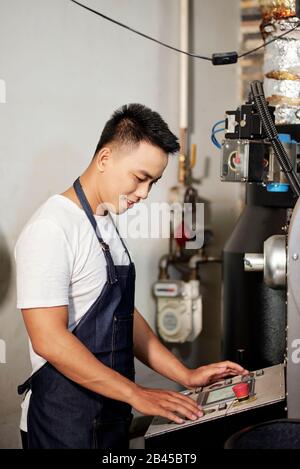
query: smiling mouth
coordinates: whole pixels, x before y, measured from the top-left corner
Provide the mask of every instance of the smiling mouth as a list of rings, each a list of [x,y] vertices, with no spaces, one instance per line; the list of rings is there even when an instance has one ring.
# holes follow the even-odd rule
[[[132,201],[129,199],[127,199],[127,204],[129,205],[133,205],[139,201]]]

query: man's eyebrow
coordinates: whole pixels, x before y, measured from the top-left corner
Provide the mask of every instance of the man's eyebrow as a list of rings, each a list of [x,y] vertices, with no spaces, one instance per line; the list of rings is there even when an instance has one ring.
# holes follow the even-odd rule
[[[157,178],[155,178],[148,173],[148,172],[144,170],[140,170],[139,172],[144,176],[148,178],[153,180],[154,181],[159,181],[157,180],[161,179],[162,176],[161,176]]]

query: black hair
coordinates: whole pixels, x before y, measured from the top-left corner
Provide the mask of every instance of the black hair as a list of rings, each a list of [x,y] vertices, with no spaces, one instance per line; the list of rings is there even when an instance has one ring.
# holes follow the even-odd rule
[[[178,138],[171,132],[167,124],[158,113],[153,111],[142,104],[134,104],[124,105],[115,111],[112,116],[105,125],[95,152],[94,157],[100,149],[109,143],[136,145],[143,141],[150,143],[158,147],[167,153],[173,153],[178,152],[180,147],[178,142]]]

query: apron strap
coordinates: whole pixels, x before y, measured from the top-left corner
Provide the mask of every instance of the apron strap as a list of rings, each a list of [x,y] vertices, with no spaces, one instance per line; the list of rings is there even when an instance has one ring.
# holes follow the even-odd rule
[[[74,189],[81,204],[88,218],[91,223],[104,254],[107,265],[108,279],[111,284],[116,283],[118,279],[117,278],[115,266],[112,258],[108,244],[102,239],[100,231],[91,208],[89,203],[86,197],[80,182],[79,176],[73,184]]]
[[[36,371],[22,384],[17,387],[17,391],[19,395],[22,395],[26,390],[26,392],[30,390],[28,389],[31,389],[31,383],[33,378],[38,374],[45,368],[50,366],[50,362],[46,362]]]
[[[132,260],[126,245],[123,239],[120,235],[119,231],[109,211],[108,214],[109,215],[112,222],[115,228],[120,240],[121,240],[121,242],[128,256],[130,263],[132,263]]]
[[[25,391],[28,391],[31,387],[31,377],[30,377],[22,384],[17,387],[17,389],[18,395],[22,395]]]

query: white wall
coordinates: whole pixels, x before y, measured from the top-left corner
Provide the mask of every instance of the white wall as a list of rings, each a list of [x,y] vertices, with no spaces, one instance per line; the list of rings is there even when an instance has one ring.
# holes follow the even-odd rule
[[[210,142],[210,132],[214,123],[224,118],[225,110],[233,110],[238,106],[239,86],[238,65],[222,66],[212,66],[209,62],[201,61],[193,61],[193,134],[192,141],[198,145],[198,160],[196,170],[196,174],[204,175],[205,160],[208,164],[208,177],[204,178],[199,190],[200,194],[211,202],[212,220],[212,226],[214,234],[214,240],[208,252],[218,256],[221,252],[224,244],[228,238],[238,214],[240,193],[240,184],[224,183],[220,181],[220,151]],[[213,53],[239,50],[240,12],[240,0],[212,0],[208,1],[200,0],[193,0],[194,19],[193,23],[194,31],[194,49],[198,54],[209,55]],[[219,359],[220,349],[220,340],[221,270],[219,266],[213,264],[201,269],[204,288],[206,292],[204,299],[204,329],[193,352],[201,362],[214,361]],[[223,134],[218,134],[219,141]]]
[[[51,195],[65,190],[84,169],[89,162],[99,138],[102,127],[114,109],[127,102],[141,102],[161,113],[174,132],[178,132],[178,55],[92,15],[66,0],[0,0],[0,78],[6,82],[6,104],[0,104],[0,166],[2,211],[0,221],[0,338],[6,341],[7,364],[0,364],[0,447],[16,447],[19,443],[16,425],[20,400],[16,394],[16,387],[30,371],[24,326],[16,306],[15,275],[13,249],[17,237],[26,221],[37,207]],[[234,216],[232,211],[238,188],[219,184],[218,180],[219,156],[209,142],[209,131],[212,123],[222,117],[225,109],[234,107],[236,103],[236,67],[216,69],[202,61],[194,64],[194,141],[198,143],[200,156],[198,171],[202,170],[203,157],[209,155],[211,162],[210,176],[202,185],[201,194],[214,201],[214,227],[218,232],[214,249],[218,252],[231,227]],[[178,45],[179,0],[89,0],[86,4],[138,29],[171,44]],[[238,0],[209,0],[194,0],[195,50],[205,54],[219,49],[236,49],[239,26]],[[154,325],[154,304],[151,297],[150,286],[156,278],[158,258],[169,248],[166,240],[152,241],[128,241],[136,262],[138,273],[136,303],[150,324]],[[156,187],[149,200],[166,200],[168,188],[176,182],[177,162],[175,157],[170,163],[166,172],[165,181]],[[218,295],[214,291],[218,286],[218,274],[216,270],[209,278],[211,293],[216,299],[207,303],[214,318],[218,319],[219,310]],[[207,321],[208,331],[204,336],[204,345],[217,344],[219,329]],[[137,378],[149,382],[152,378],[141,367]]]

